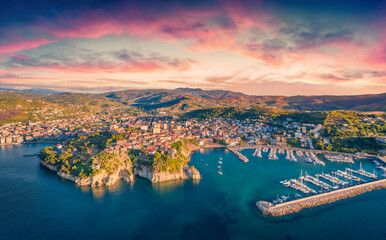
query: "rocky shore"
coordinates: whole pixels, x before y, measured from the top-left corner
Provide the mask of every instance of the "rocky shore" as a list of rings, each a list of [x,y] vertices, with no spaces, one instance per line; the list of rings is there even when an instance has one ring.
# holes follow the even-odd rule
[[[101,172],[89,177],[82,178],[74,176],[70,174],[65,173],[61,171],[54,166],[48,164],[43,161],[40,161],[41,165],[57,173],[57,175],[65,179],[72,181],[79,185],[92,186],[90,187],[103,186],[109,186],[115,184],[118,180],[123,180],[127,182],[134,182],[134,175],[140,177],[147,179],[152,183],[168,181],[175,180],[182,180],[187,179],[198,180],[202,178],[198,170],[193,167],[185,166],[181,166],[181,170],[172,173],[167,171],[163,172],[154,172],[150,167],[142,165],[136,166],[131,166],[131,164],[122,165],[117,169],[110,173],[103,170]],[[209,146],[199,147],[193,144],[188,144],[187,149],[183,151],[183,154],[190,159],[190,155],[194,152],[202,148],[210,148],[223,147],[223,146],[215,144]]]
[[[340,200],[356,196],[361,194],[367,192],[378,189],[386,188],[386,179],[379,180],[341,189],[304,198],[291,201],[275,205],[269,202],[261,201],[256,202],[256,206],[264,215],[277,216],[281,216],[301,211],[303,209],[314,207],[325,204],[331,203]]]
[[[135,168],[134,172],[136,176],[142,177],[147,179],[153,183],[174,180],[179,180],[188,179],[197,180],[201,178],[199,171],[194,168],[193,168],[186,166],[181,169],[178,171],[173,173],[165,172],[153,172],[149,167],[141,166],[142,167]]]
[[[127,182],[130,182],[134,181],[134,176],[132,173],[132,168],[130,164],[125,165],[120,167],[116,170],[110,173],[103,170],[99,173],[89,177],[82,178],[74,176],[58,170],[56,167],[45,163],[44,161],[39,161],[42,165],[50,170],[55,171],[61,178],[75,182],[78,185],[82,185],[94,187],[99,186],[110,186],[114,184],[119,180],[123,180]]]

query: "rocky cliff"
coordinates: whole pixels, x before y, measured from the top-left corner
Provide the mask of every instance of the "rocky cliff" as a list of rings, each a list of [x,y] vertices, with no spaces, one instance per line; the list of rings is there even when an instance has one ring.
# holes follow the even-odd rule
[[[47,164],[43,161],[41,161],[41,164],[51,170],[56,172],[58,176],[63,178],[74,182],[79,185],[85,185],[94,187],[97,186],[102,186],[104,185],[109,186],[115,184],[119,180],[123,180],[127,182],[131,182],[134,181],[134,176],[132,173],[132,168],[131,164],[120,165],[117,169],[109,173],[104,170],[92,176],[83,178],[74,176],[70,174],[60,171],[54,166]]]
[[[127,155],[117,158],[118,162],[110,172],[102,169],[97,173],[91,176],[82,178],[60,170],[58,167],[48,164],[41,160],[41,164],[47,168],[57,173],[57,175],[63,178],[74,182],[79,185],[85,185],[93,187],[98,186],[107,186],[115,184],[117,181],[122,180],[129,182],[134,181],[134,175],[145,178],[154,183],[173,180],[179,180],[188,179],[197,180],[201,178],[199,171],[193,167],[189,167],[186,163],[181,163],[180,170],[172,172],[166,171],[156,171],[150,166],[138,163],[133,167],[130,161],[125,160],[129,160]],[[193,144],[189,143],[181,151],[182,155],[188,159],[190,159],[190,154],[201,148]]]
[[[197,180],[201,178],[199,171],[194,168],[193,168],[186,166],[181,169],[178,171],[173,173],[167,172],[153,172],[151,168],[149,167],[143,166],[139,166],[134,169],[135,175],[145,178],[154,183],[155,182],[160,182],[174,180],[186,179],[190,179]]]

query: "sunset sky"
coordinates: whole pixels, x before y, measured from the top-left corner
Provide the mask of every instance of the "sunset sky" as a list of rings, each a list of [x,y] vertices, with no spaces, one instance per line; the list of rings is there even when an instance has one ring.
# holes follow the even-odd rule
[[[136,1],[22,0],[2,0],[0,4],[0,88],[45,88],[63,91],[84,92],[102,92],[138,88],[169,88],[188,87],[231,90],[256,95],[290,95],[361,94],[386,92],[386,1],[337,1],[299,1]]]

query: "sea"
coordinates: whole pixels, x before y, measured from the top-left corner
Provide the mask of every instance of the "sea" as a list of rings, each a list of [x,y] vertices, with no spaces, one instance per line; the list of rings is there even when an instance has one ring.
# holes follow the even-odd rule
[[[111,187],[100,187],[94,188],[77,186],[72,182],[60,178],[54,173],[42,167],[36,156],[24,156],[37,153],[48,144],[26,144],[17,146],[1,146],[0,151],[0,239],[8,240],[19,239],[157,239],[291,239],[386,239],[386,190],[376,190],[351,198],[280,217],[263,216],[255,207],[256,200],[272,201],[279,196],[294,197],[296,191],[279,184],[281,180],[299,177],[300,173],[314,175],[322,172],[326,173],[347,167],[358,169],[361,161],[363,169],[373,172],[374,164],[369,160],[356,160],[356,164],[332,163],[326,162],[326,166],[308,164],[300,159],[296,162],[287,161],[284,154],[278,154],[279,160],[269,160],[264,152],[262,158],[252,156],[253,150],[241,151],[250,161],[246,163],[242,162],[232,153],[224,149],[208,149],[195,152],[190,163],[200,171],[202,179],[198,181],[186,180],[153,184],[145,179],[136,178],[134,183],[121,182]],[[218,173],[220,156],[222,160],[222,175]]]

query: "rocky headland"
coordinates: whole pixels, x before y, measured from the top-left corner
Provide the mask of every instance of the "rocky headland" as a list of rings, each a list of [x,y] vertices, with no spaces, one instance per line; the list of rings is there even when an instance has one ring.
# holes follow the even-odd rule
[[[134,182],[134,176],[142,177],[153,183],[176,180],[182,180],[187,179],[198,180],[202,178],[199,171],[192,166],[187,166],[190,160],[190,156],[193,152],[203,148],[221,147],[221,145],[213,145],[201,147],[194,144],[185,142],[175,158],[182,158],[187,160],[179,161],[174,168],[157,169],[151,161],[148,160],[144,161],[144,156],[138,156],[143,161],[135,160],[135,156],[128,154],[112,155],[108,158],[103,154],[95,154],[92,158],[92,162],[86,159],[82,165],[90,165],[89,169],[85,175],[83,170],[74,171],[78,165],[74,164],[69,164],[70,166],[66,168],[66,161],[58,163],[63,154],[54,153],[54,151],[45,149],[42,155],[43,150],[39,155],[41,165],[56,173],[61,178],[72,181],[78,185],[91,186],[91,187],[102,186],[110,186],[121,180],[128,182]],[[58,160],[52,160],[53,158]]]

